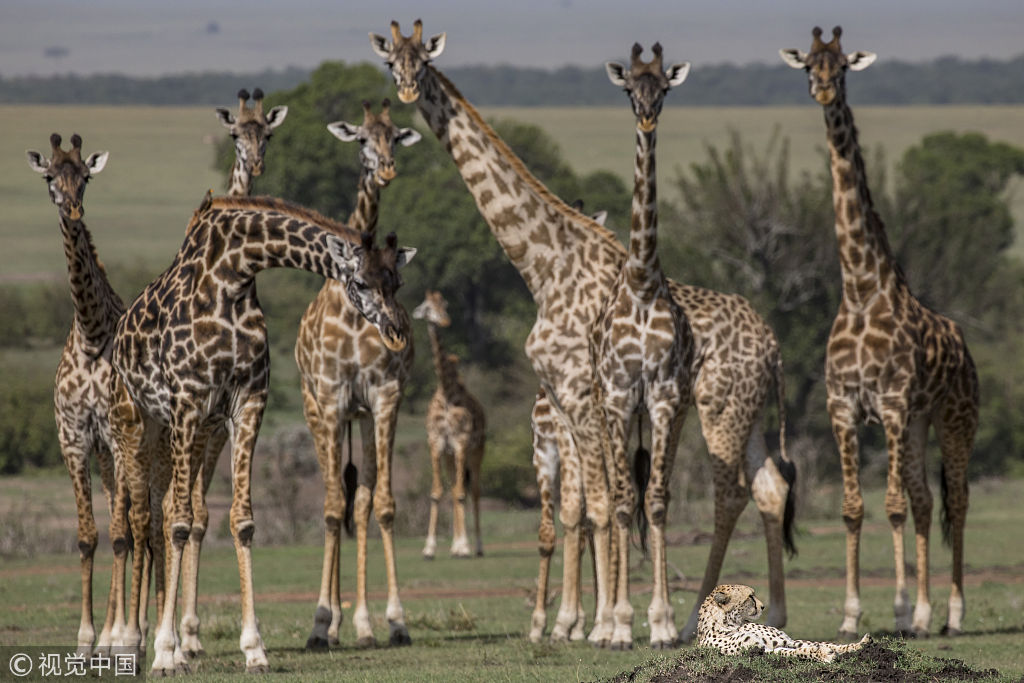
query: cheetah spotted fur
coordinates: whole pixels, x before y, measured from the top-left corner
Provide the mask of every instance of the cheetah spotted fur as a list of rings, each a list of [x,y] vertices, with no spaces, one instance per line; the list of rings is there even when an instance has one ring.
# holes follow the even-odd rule
[[[755,596],[753,588],[743,585],[718,585],[704,601],[699,612],[697,632],[699,645],[714,648],[726,655],[738,654],[750,648],[761,648],[765,652],[806,659],[830,662],[839,654],[857,651],[872,640],[868,633],[859,642],[843,645],[793,639],[780,629],[762,624],[751,623],[759,618],[764,607],[763,603]]]

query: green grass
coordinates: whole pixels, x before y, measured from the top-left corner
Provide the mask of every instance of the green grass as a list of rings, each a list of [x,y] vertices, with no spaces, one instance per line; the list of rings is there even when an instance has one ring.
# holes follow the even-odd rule
[[[186,223],[207,189],[223,190],[224,179],[212,170],[213,141],[226,134],[210,108],[102,107],[0,105],[0,125],[6,133],[0,140],[0,237],[5,247],[0,253],[0,282],[64,275],[65,264],[59,240],[55,208],[49,203],[42,179],[28,168],[23,152],[29,148],[48,153],[49,133],[60,132],[66,143],[74,131],[84,136],[84,153],[105,149],[112,153],[106,169],[89,185],[86,220],[93,232],[98,250],[105,263],[147,267],[157,271],[166,265],[180,245]],[[794,172],[820,168],[825,139],[821,111],[816,107],[724,108],[685,108],[682,94],[677,105],[671,100],[661,116],[658,148],[664,197],[673,198],[667,184],[678,168],[705,157],[705,145],[725,146],[731,129],[740,130],[746,142],[762,149],[777,126],[789,138]],[[881,145],[891,165],[926,133],[940,130],[979,131],[994,139],[1024,147],[1024,106],[858,107],[856,113],[862,144],[870,151]],[[621,107],[571,108],[484,108],[484,115],[514,118],[539,125],[558,141],[568,161],[579,173],[607,168],[631,184],[633,156],[632,115],[624,98]],[[1019,223],[1024,223],[1024,193],[1019,180],[1015,185],[1014,210]],[[268,146],[269,163],[273,163],[274,149]]]
[[[654,669],[667,667],[679,652],[663,656],[646,648],[649,564],[634,570],[635,649],[626,653],[596,651],[584,643],[559,646],[526,642],[537,558],[535,543],[536,511],[503,509],[493,503],[484,514],[485,558],[422,560],[422,537],[399,537],[397,547],[402,600],[414,645],[408,648],[356,650],[347,607],[341,635],[342,647],[325,654],[302,651],[311,626],[321,562],[320,546],[261,547],[258,516],[254,555],[257,609],[272,669],[290,680],[454,681],[487,679],[517,681],[603,679],[652,661]],[[1019,535],[1018,503],[1022,481],[975,483],[967,536],[967,613],[964,637],[906,641],[911,653],[962,660],[973,668],[996,668],[1010,680],[1024,675],[1024,655],[1019,644],[1024,625],[1024,546],[1007,540]],[[6,560],[0,569],[0,645],[65,644],[73,642],[77,628],[78,562],[76,553]],[[796,638],[830,639],[842,618],[844,531],[836,513],[821,519],[801,520],[800,555],[787,563],[789,621],[786,631]],[[207,656],[201,661],[199,680],[235,680],[244,662],[238,647],[238,576],[233,550],[222,543],[205,549],[202,566],[200,613]],[[882,512],[882,491],[871,490],[867,497],[868,521],[863,542],[863,626],[882,638],[892,627],[891,537]],[[763,545],[755,512],[746,511],[724,567],[722,581],[749,583],[767,600]],[[680,627],[689,613],[708,548],[704,545],[671,545],[668,559],[687,575],[671,594]],[[0,501],[11,502],[22,490],[33,499],[70,498],[64,474],[0,480]],[[940,543],[936,524],[932,554],[933,633],[944,624],[950,554]],[[385,582],[379,541],[372,535],[369,562],[371,606],[378,642],[387,642],[387,626],[383,618]],[[351,602],[354,589],[354,544],[346,538],[342,547],[342,598]],[[108,578],[109,551],[101,545],[96,579],[97,605],[102,605]],[[687,520],[675,519],[669,533],[691,530]],[[556,559],[552,583],[560,585],[561,562]],[[584,596],[588,614],[593,614],[590,591]],[[549,607],[549,626],[558,607]],[[798,668],[789,680],[801,680]]]

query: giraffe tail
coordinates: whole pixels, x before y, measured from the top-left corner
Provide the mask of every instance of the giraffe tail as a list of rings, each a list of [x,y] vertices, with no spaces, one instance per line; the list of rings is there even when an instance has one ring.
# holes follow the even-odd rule
[[[354,518],[354,500],[358,484],[358,471],[352,460],[352,422],[348,421],[345,427],[347,434],[349,459],[343,471],[343,484],[345,501],[344,526],[347,536],[351,538],[354,534],[353,522]]]
[[[635,517],[640,547],[644,557],[648,555],[647,535],[649,526],[644,501],[650,479],[651,469],[651,453],[642,446],[643,429],[642,418],[642,413],[637,422],[638,436],[638,446],[634,454],[633,465],[633,476],[638,488],[637,502]]]
[[[776,352],[772,370],[776,391],[776,397],[779,426],[779,459],[777,466],[788,487],[785,504],[782,528],[784,546],[789,557],[794,557],[797,553],[794,537],[795,505],[795,488],[797,473],[795,464],[789,457],[786,450],[786,426],[784,369],[781,354],[776,346]]]

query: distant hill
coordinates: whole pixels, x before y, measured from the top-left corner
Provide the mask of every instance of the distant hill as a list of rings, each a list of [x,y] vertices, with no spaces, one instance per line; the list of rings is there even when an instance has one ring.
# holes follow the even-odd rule
[[[259,87],[268,92],[293,88],[308,77],[310,70],[291,68],[252,74],[209,73],[175,75],[156,78],[138,78],[116,75],[0,78],[0,103],[188,105],[224,104],[238,89]],[[966,60],[948,56],[930,62],[916,63],[883,60],[855,77],[854,93],[858,104],[900,105],[929,104],[1024,104],[1024,54],[1010,60]],[[569,106],[621,104],[621,93],[608,82],[603,68],[566,67],[550,70],[499,65],[444,68],[445,72],[469,100],[481,106]],[[694,65],[685,87],[675,94],[677,105],[742,106],[805,104],[808,100],[806,90],[789,68],[782,65]]]

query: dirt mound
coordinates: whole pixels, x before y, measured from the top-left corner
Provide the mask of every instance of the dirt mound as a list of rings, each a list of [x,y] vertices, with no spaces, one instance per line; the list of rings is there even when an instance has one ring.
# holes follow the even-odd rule
[[[742,683],[773,680],[792,680],[837,681],[856,683],[924,683],[934,681],[975,681],[999,677],[995,669],[982,670],[972,669],[960,660],[931,658],[907,647],[898,641],[884,642],[875,641],[857,652],[838,657],[835,662],[828,664],[799,660],[754,651],[738,656],[727,657],[705,648],[696,648],[685,651],[669,668],[657,666],[659,672],[649,678],[652,683]],[[646,678],[642,673],[650,674],[652,665],[642,665],[613,679],[609,683],[625,683]]]

